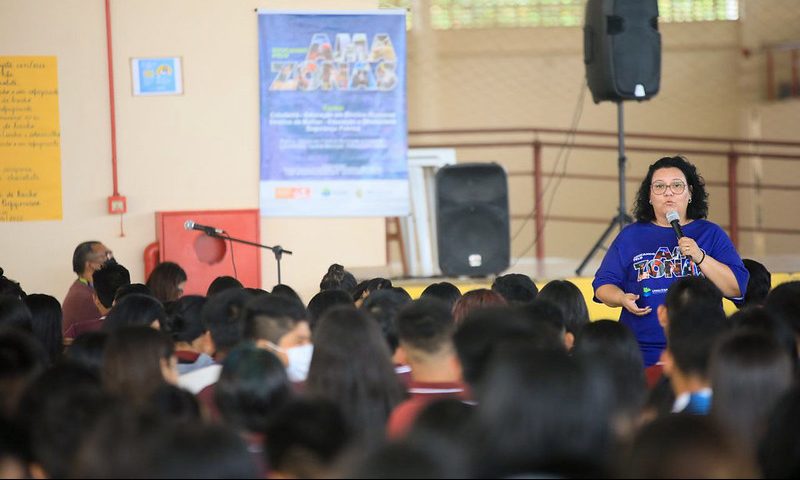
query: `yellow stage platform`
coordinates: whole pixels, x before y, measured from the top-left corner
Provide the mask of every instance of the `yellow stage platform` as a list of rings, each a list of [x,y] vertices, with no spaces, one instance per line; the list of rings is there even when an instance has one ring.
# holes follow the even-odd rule
[[[418,298],[426,287],[432,283],[447,281],[457,286],[462,293],[476,289],[491,287],[492,280],[473,279],[442,278],[438,279],[413,279],[392,281],[395,285],[404,288],[414,299]],[[586,300],[591,320],[608,319],[616,320],[619,316],[620,308],[612,308],[593,301],[593,291],[591,285],[593,277],[574,277],[565,279],[572,282],[581,290]],[[772,273],[772,286],[789,281],[800,280],[800,273]],[[738,309],[729,301],[724,299],[724,306],[728,316]],[[537,287],[541,289],[547,282],[536,281]]]

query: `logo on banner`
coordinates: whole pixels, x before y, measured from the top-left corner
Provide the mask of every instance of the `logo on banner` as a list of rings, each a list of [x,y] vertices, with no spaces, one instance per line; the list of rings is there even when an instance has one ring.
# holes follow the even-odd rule
[[[389,34],[385,33],[375,34],[370,46],[365,33],[337,33],[332,47],[328,34],[315,32],[312,36],[308,49],[299,49],[305,52],[305,58],[300,61],[271,61],[271,72],[275,74],[268,90],[275,91],[328,91],[332,90],[347,91],[391,91],[398,85],[397,66],[397,55]],[[288,58],[298,50],[289,48],[274,48],[272,52],[273,58]]]

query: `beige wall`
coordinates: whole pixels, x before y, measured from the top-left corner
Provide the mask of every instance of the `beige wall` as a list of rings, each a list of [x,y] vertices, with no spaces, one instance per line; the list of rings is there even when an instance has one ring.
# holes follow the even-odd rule
[[[64,221],[4,223],[0,225],[0,263],[9,277],[17,279],[28,292],[44,292],[62,298],[74,276],[71,272],[72,249],[81,241],[95,238],[105,242],[131,271],[134,281],[143,281],[143,249],[155,239],[154,211],[258,208],[259,103],[258,99],[257,28],[254,8],[331,9],[330,3],[322,0],[232,2],[225,0],[159,0],[111,1],[112,13],[120,191],[127,196],[129,213],[123,217],[125,237],[120,236],[120,219],[105,212],[106,197],[112,193],[111,157],[104,13],[102,1],[70,0],[3,0],[0,4],[0,55],[53,55],[58,56],[62,139]],[[285,282],[297,287],[308,300],[328,264],[335,261],[348,266],[384,264],[384,219],[263,219],[261,241],[269,245],[279,244],[295,252],[281,264]],[[130,57],[181,55],[184,69],[184,95],[164,97],[132,97]],[[269,288],[277,282],[272,253],[262,254],[263,287]],[[335,3],[338,9],[376,8],[375,0],[348,0]]]
[[[609,102],[594,104],[584,86],[582,31],[581,27],[531,29],[428,31],[411,35],[409,66],[410,129],[531,127],[570,128],[577,103],[582,106],[578,129],[616,131],[616,105]],[[662,49],[661,91],[647,103],[624,102],[626,132],[731,137],[777,138],[800,141],[796,118],[800,113],[797,101],[774,106],[765,104],[765,57],[762,50],[765,45],[798,39],[799,2],[790,0],[740,0],[744,14],[739,22],[661,23]],[[603,219],[602,223],[548,222],[544,241],[547,257],[566,266],[546,273],[556,277],[571,272],[599,237],[618,206],[617,182],[609,181],[565,179],[556,190],[554,181],[545,195],[546,210],[553,215]],[[739,225],[800,229],[800,221],[792,210],[797,201],[797,192],[773,192],[760,194],[761,210],[756,212],[753,190],[742,189],[741,193]],[[560,150],[546,147],[543,152],[544,172],[586,173],[617,176],[617,152],[571,149],[554,171]],[[797,235],[770,235],[763,241],[769,248],[760,248],[754,234],[740,234],[742,255],[765,259],[769,254],[782,256],[772,266],[786,269],[785,255],[795,255],[791,268],[800,268],[800,252]],[[531,152],[529,148],[459,149],[459,161],[494,161],[503,164],[509,172],[531,171]],[[534,205],[531,178],[513,175],[510,179],[511,215],[529,215]],[[648,165],[663,155],[656,153],[628,152],[627,205],[631,205],[636,188]],[[778,178],[778,183],[800,185],[800,163],[764,161],[764,182]],[[726,157],[689,155],[709,183],[727,181]],[[512,220],[512,233],[520,232],[512,243],[512,256],[532,257],[533,222]],[[728,224],[727,188],[710,186],[711,221]],[[742,159],[739,169],[740,181],[752,181],[756,160]],[[678,144],[649,144],[662,147],[664,156],[682,152]],[[681,145],[685,148],[727,149],[727,145]],[[597,138],[583,137],[580,141],[600,144]],[[564,137],[550,137],[543,140],[562,142]],[[751,56],[742,55],[743,47],[751,50]],[[628,146],[645,143],[628,139]],[[578,103],[583,88],[586,97]]]
[[[105,213],[105,199],[111,192],[110,143],[103,2],[80,0],[1,0],[0,5],[0,55],[57,55],[59,65],[64,221],[0,224],[0,265],[29,291],[63,295],[72,279],[70,262],[73,246],[87,238],[105,241],[131,270],[135,281],[143,281],[142,249],[155,239],[153,212],[163,210],[254,208],[258,205],[258,153],[257,34],[253,8],[330,8],[331,1],[298,1],[158,0],[112,1],[121,192],[129,198],[129,213],[123,218],[125,235],[121,238],[119,218]],[[569,128],[583,83],[581,28],[490,30],[441,32],[417,27],[409,35],[409,124],[411,129],[430,128],[529,126]],[[795,0],[741,0],[745,11],[741,21],[660,25],[664,44],[661,93],[649,102],[625,102],[626,131],[703,135],[775,137],[799,141],[799,102],[764,103],[764,45],[797,39],[800,3]],[[262,219],[262,242],[291,248],[297,254],[284,260],[284,281],[300,289],[307,301],[328,264],[337,261],[349,267],[384,264],[384,228],[383,219],[273,219]],[[185,94],[180,97],[131,97],[130,57],[176,55],[183,57]],[[615,182],[565,180],[556,192],[551,213],[609,219],[617,204]],[[743,194],[740,224],[799,228],[795,193]],[[601,224],[549,222],[545,239],[548,256],[561,259],[573,269],[605,227]],[[772,254],[798,258],[797,236],[742,236],[742,254],[758,258]],[[565,170],[616,175],[616,152],[571,151]],[[744,163],[739,170],[743,182],[755,177],[799,184],[798,163]],[[461,160],[499,161],[512,171],[526,170],[531,163],[529,151],[493,149],[458,153]],[[578,128],[616,130],[615,106],[609,103],[593,104],[587,92]],[[512,214],[527,214],[533,206],[530,179],[511,177]],[[708,181],[725,180],[724,162],[716,158],[693,157]],[[728,215],[725,189],[711,187],[711,219],[725,224]],[[629,152],[629,179],[639,178],[655,155]],[[263,285],[268,288],[275,282],[274,259],[267,252],[262,259]],[[532,239],[530,222],[512,244],[513,255],[521,255]],[[336,1],[336,8],[375,8],[375,0]],[[553,170],[558,151],[545,149],[545,171]],[[635,181],[628,184],[629,201],[636,187]],[[754,53],[747,58],[740,53],[744,46]],[[511,230],[518,231],[523,222],[513,221]]]

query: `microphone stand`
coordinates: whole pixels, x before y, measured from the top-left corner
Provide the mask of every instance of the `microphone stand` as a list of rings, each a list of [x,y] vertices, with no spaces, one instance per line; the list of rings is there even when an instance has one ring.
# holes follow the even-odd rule
[[[621,231],[627,224],[633,223],[633,219],[627,214],[627,209],[625,197],[625,169],[627,160],[625,154],[624,116],[623,103],[621,99],[617,103],[618,139],[618,187],[619,197],[618,210],[616,214],[611,220],[607,228],[597,241],[576,270],[576,275],[580,276],[585,267],[596,253],[601,248],[617,225]]]
[[[293,252],[282,248],[281,246],[269,246],[245,240],[232,237],[226,233],[220,234],[213,231],[207,231],[205,232],[208,236],[226,239],[230,241],[266,249],[271,250],[275,257],[277,264],[277,274],[278,284],[281,284],[281,261],[283,254],[292,255]]]

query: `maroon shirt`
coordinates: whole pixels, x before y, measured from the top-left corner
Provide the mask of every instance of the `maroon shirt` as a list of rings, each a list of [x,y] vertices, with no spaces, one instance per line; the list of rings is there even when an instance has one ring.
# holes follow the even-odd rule
[[[71,286],[62,304],[63,319],[62,328],[62,333],[66,334],[74,324],[98,320],[102,316],[94,302],[93,297],[94,289],[88,284],[78,278]]]

